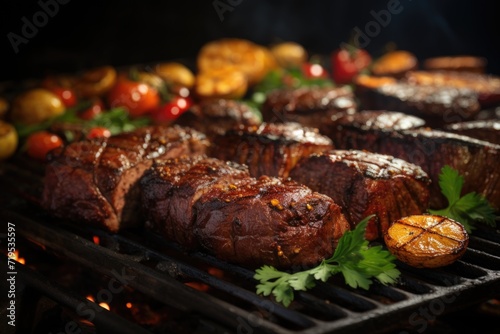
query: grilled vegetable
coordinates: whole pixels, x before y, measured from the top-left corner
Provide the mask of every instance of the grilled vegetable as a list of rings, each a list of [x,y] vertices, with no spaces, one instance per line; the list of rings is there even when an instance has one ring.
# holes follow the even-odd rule
[[[426,59],[423,63],[423,68],[426,70],[446,70],[466,72],[484,73],[487,65],[487,61],[485,58],[474,56],[468,56],[464,55],[462,56],[449,56],[435,57]]]
[[[237,99],[244,96],[248,87],[248,82],[244,73],[240,71],[233,66],[227,66],[227,67],[209,70],[199,73],[196,78],[195,89],[195,93],[202,98],[230,98]]]
[[[32,134],[28,137],[26,141],[27,149],[27,154],[31,157],[40,160],[45,160],[48,153],[54,149],[59,147],[63,145],[62,139],[58,136],[54,134],[47,131],[40,131]]]
[[[347,50],[345,49],[338,49],[332,53],[331,57],[332,65],[332,73],[334,81],[338,84],[346,84],[351,83],[353,79],[371,64],[372,59],[370,55],[366,50],[362,49]]]
[[[75,89],[80,96],[84,98],[91,98],[104,95],[115,85],[117,78],[117,73],[115,69],[111,66],[104,66],[92,69],[86,71],[79,76],[77,81],[75,85]]]
[[[454,220],[443,216],[433,215],[412,215],[398,220],[393,223],[384,236],[384,241],[390,252],[396,256],[399,260],[411,266],[421,268],[434,268],[448,265],[456,261],[465,253],[469,241],[469,237],[463,225]]]
[[[60,115],[64,113],[65,107],[60,98],[49,90],[41,88],[37,88],[35,89],[29,90],[19,95],[14,99],[11,112],[11,118],[15,123],[28,124],[37,124]]]
[[[307,52],[300,44],[293,42],[284,42],[272,46],[270,50],[272,54],[277,62],[279,66],[286,68],[293,68],[300,67],[307,60],[308,56]]]
[[[13,155],[17,148],[18,142],[18,136],[17,132],[14,127],[10,124],[0,120],[0,160],[4,160],[8,158]]]
[[[231,67],[244,74],[250,85],[255,84],[261,80],[273,66],[274,59],[269,50],[248,40],[233,38],[226,38],[209,42],[203,46],[198,55],[197,61],[198,69],[202,72],[224,68]]]
[[[178,86],[182,87],[191,88],[194,84],[195,80],[195,76],[189,68],[182,64],[177,62],[168,62],[156,65],[155,69],[155,73],[163,79],[168,85],[173,86]]]
[[[417,59],[415,55],[407,51],[401,50],[396,51],[388,52],[376,60],[373,64],[371,69],[373,74],[379,76],[394,76],[399,77],[408,71],[415,69],[417,67],[418,63]]]

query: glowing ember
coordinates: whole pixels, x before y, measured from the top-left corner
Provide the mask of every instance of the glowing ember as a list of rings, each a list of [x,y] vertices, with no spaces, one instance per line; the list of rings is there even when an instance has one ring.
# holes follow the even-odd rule
[[[89,295],[85,297],[87,298],[86,299],[92,302],[95,302],[94,298],[92,297],[94,296]]]
[[[11,256],[11,258],[19,263],[23,264],[24,266],[25,262],[25,259],[19,256],[19,251],[17,250],[15,250],[13,254],[9,253],[9,254],[14,256]]]
[[[94,235],[93,238],[93,240],[94,244],[98,245],[100,244],[100,240],[99,237]]]
[[[110,309],[109,305],[106,303],[105,302],[101,302],[100,304],[99,302],[99,306],[109,311]]]
[[[128,302],[126,304],[126,308],[129,309],[133,308],[132,307],[132,303]]]

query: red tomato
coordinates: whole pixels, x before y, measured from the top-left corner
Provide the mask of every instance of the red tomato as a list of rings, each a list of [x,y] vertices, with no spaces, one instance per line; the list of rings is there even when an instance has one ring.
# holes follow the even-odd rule
[[[48,152],[54,149],[63,145],[63,140],[58,136],[54,134],[47,131],[40,131],[32,134],[28,137],[26,142],[27,148],[27,154],[31,157],[40,160],[45,160]]]
[[[72,89],[63,87],[53,87],[49,89],[56,95],[60,98],[63,103],[67,108],[72,107],[76,105],[77,101],[76,93]]]
[[[332,72],[334,81],[338,84],[346,84],[352,82],[353,78],[370,65],[372,59],[370,55],[366,50],[362,49],[355,49],[351,51],[344,49],[339,49],[332,53]]]
[[[322,65],[313,63],[304,63],[302,66],[302,71],[306,78],[326,78],[328,77],[328,73]]]
[[[170,121],[174,120],[180,116],[180,115],[191,107],[193,103],[190,98],[181,97],[177,96],[172,100],[153,111],[152,116],[153,119],[159,122]]]
[[[94,119],[97,115],[101,114],[105,109],[103,102],[99,99],[94,99],[91,106],[83,111],[79,112],[79,116],[81,119],[88,120]]]
[[[116,83],[107,96],[110,107],[122,107],[126,108],[131,116],[141,116],[155,109],[160,104],[160,93],[154,88],[145,83],[133,81],[124,76],[121,76]]]
[[[87,134],[87,138],[89,139],[100,138],[107,138],[111,136],[111,134],[110,130],[104,127],[95,127],[91,129],[90,130]]]

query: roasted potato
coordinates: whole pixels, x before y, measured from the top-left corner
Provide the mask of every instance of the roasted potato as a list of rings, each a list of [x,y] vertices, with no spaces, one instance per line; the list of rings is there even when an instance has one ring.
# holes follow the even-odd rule
[[[51,118],[61,115],[65,110],[65,106],[60,98],[52,92],[43,88],[35,88],[22,93],[15,98],[12,103],[11,116],[12,121],[24,124],[36,124]]]
[[[14,127],[10,124],[6,122],[0,120],[0,160],[4,160],[8,158],[14,154],[17,148],[18,142],[18,136],[17,132]]]
[[[300,67],[307,60],[308,56],[307,52],[300,44],[293,42],[283,42],[272,46],[270,50],[278,65],[282,67],[287,68]]]
[[[259,45],[247,40],[234,38],[227,38],[210,42],[204,45],[198,54],[197,61],[197,65],[200,72],[205,72],[229,67],[230,66],[241,72],[245,75],[249,85],[259,83],[272,67],[274,60],[269,50]]]
[[[414,215],[402,218],[393,223],[385,234],[384,239],[386,245],[390,252],[394,254],[399,260],[411,266],[419,268],[434,268],[448,265],[459,259],[465,253],[469,241],[469,237],[463,225],[449,218],[441,216],[440,215]]]
[[[248,84],[245,74],[232,66],[226,66],[228,67],[209,70],[196,74],[195,93],[201,98],[225,98],[234,99],[241,98],[247,92]]]
[[[373,75],[380,76],[388,76],[401,77],[408,71],[416,69],[418,65],[418,61],[415,55],[407,51],[401,50],[395,50],[397,51],[392,51],[385,54],[373,62],[371,70]]]
[[[156,74],[162,78],[168,85],[173,86],[177,86],[181,87],[192,88],[194,84],[195,80],[195,76],[191,70],[183,64],[176,62],[167,62],[165,63],[161,63],[156,65],[154,70]]]
[[[82,73],[78,78],[75,84],[75,89],[79,96],[85,98],[89,98],[100,97],[109,92],[116,82],[117,78],[117,72],[114,67],[110,66],[103,66],[88,70]]]

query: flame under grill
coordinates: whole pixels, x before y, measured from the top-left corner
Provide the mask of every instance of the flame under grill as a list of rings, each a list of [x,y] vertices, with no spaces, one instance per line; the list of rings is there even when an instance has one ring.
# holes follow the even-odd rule
[[[469,248],[462,259],[445,268],[429,270],[414,268],[397,263],[403,275],[395,286],[373,285],[368,291],[348,288],[339,277],[320,284],[310,291],[297,293],[294,303],[288,308],[256,294],[253,271],[220,261],[215,257],[199,252],[186,254],[178,245],[168,242],[150,231],[129,231],[115,235],[91,227],[57,222],[45,215],[35,204],[36,192],[41,180],[42,171],[39,167],[24,163],[2,164],[0,171],[0,204],[2,221],[15,223],[17,244],[23,240],[46,252],[61,256],[85,271],[108,278],[108,290],[122,291],[121,287],[126,287],[172,309],[181,314],[194,314],[198,324],[195,332],[288,333],[355,333],[364,332],[381,333],[401,329],[419,331],[417,325],[430,321],[426,314],[436,316],[457,311],[497,296],[500,291],[500,233],[494,230],[478,230],[471,236]],[[96,310],[91,332],[124,333],[158,333],[150,326],[142,326],[113,312],[104,311],[81,295],[52,281],[28,265],[17,264],[17,285],[46,297],[75,312],[83,305],[92,305]],[[186,282],[197,282],[208,289],[194,289]],[[26,302],[22,302],[19,312],[23,312]],[[0,265],[7,267],[5,256]],[[17,291],[21,299],[23,288]],[[25,328],[33,326],[25,323]]]

